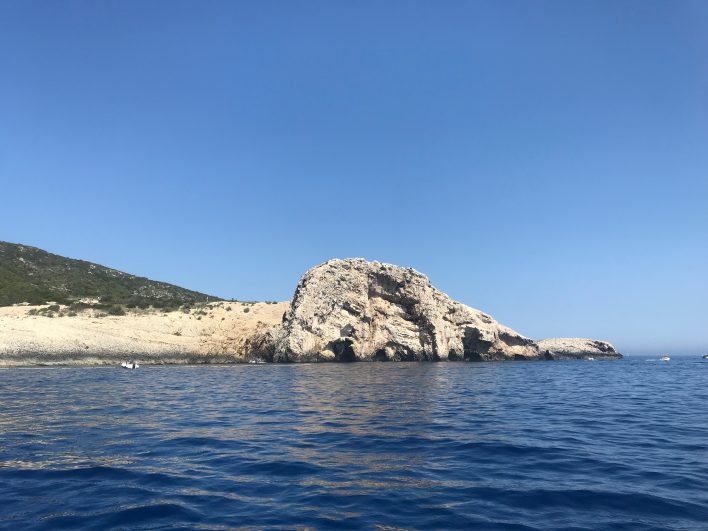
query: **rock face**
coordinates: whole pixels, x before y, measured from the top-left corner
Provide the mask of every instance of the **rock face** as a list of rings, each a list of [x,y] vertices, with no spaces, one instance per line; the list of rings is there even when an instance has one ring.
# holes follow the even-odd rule
[[[623,357],[610,343],[597,340],[578,338],[554,338],[541,340],[537,342],[539,348],[543,356],[547,359],[582,359],[590,357],[597,359],[615,359]]]
[[[455,301],[432,286],[426,276],[414,270],[361,259],[335,259],[315,267],[307,272],[300,280],[290,307],[284,315],[282,324],[268,331],[265,337],[254,340],[263,358],[278,362],[301,361],[338,361],[468,360],[543,359],[533,341],[498,323],[490,316]]]

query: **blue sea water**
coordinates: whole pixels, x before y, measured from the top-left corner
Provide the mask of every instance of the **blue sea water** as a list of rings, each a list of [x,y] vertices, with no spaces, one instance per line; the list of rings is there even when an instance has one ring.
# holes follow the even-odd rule
[[[708,360],[674,358],[669,363],[632,358],[614,362],[395,363],[174,367],[146,367],[134,372],[113,368],[0,369],[0,527],[8,529],[222,529],[226,528],[453,529],[708,529]]]

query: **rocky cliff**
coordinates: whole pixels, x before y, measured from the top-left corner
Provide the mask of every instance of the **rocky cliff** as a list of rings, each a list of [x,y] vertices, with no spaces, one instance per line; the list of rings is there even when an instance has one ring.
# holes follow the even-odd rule
[[[313,268],[300,279],[290,307],[283,317],[283,322],[253,342],[265,359],[278,362],[298,361],[475,360],[539,359],[539,349],[533,341],[498,323],[490,316],[453,300],[432,286],[427,277],[412,269],[360,259],[335,259]]]
[[[609,342],[580,338],[554,338],[537,341],[537,345],[546,359],[582,359],[590,357],[597,359],[614,359],[622,357]]]

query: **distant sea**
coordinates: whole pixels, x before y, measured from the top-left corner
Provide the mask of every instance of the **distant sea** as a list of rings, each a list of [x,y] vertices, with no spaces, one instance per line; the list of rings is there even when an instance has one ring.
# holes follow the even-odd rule
[[[708,529],[708,359],[674,358],[669,362],[637,358],[603,362],[395,363],[165,367],[146,367],[133,371],[116,368],[0,369],[0,526],[4,529],[206,529],[242,528],[400,529]]]

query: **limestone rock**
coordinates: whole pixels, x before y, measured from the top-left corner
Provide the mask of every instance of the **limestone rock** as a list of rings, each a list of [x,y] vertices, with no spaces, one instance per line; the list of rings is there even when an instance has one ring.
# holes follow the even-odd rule
[[[541,340],[537,342],[539,348],[543,356],[547,359],[582,359],[590,357],[597,359],[614,359],[622,357],[609,342],[580,338],[554,338]]]
[[[335,259],[310,269],[300,280],[290,307],[283,317],[283,322],[254,343],[260,346],[262,356],[268,360],[284,362],[292,361],[421,360],[475,360],[540,359],[539,350],[533,341],[498,323],[490,316],[453,300],[432,286],[426,276],[412,269],[361,259]]]

